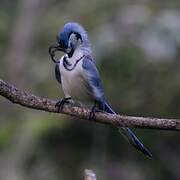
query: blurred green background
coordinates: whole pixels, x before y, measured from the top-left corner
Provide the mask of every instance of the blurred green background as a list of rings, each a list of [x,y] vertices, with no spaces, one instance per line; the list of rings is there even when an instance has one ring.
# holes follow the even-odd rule
[[[104,85],[105,92],[112,106],[118,113],[137,116],[148,116],[170,118],[176,118],[180,117],[180,17],[180,0],[166,1],[137,0],[132,2],[116,0],[93,0],[89,1],[77,0],[0,0],[0,78],[14,84],[19,88],[38,95],[54,99],[58,99],[63,96],[60,86],[55,79],[54,72],[54,66],[48,53],[48,46],[55,42],[57,33],[67,21],[75,21],[83,25],[88,32],[94,54]],[[179,180],[180,155],[180,136],[179,132],[135,129],[137,135],[152,152],[155,158],[151,161],[132,148],[122,137],[114,127],[86,122],[63,115],[52,114],[25,108],[12,104],[0,96],[0,180],[58,180],[77,180],[82,179],[84,169],[89,168],[95,171],[98,179],[109,180],[157,180],[164,179]]]

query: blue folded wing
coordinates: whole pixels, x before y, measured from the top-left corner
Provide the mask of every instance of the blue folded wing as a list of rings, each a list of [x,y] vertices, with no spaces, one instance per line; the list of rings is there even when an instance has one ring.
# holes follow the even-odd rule
[[[86,57],[85,55],[85,59],[84,57],[82,65],[83,70],[84,78],[88,89],[91,95],[94,99],[94,100],[101,101],[103,100],[104,96],[104,92],[101,79],[100,80],[100,76],[95,64],[91,58],[92,57]]]
[[[85,57],[83,60],[83,65],[82,63],[84,78],[85,83],[86,81],[87,87],[88,89],[91,94],[98,103],[99,105],[99,109],[105,111],[109,113],[116,114],[106,101],[104,96],[104,92],[102,84],[99,73],[97,69],[95,64],[91,58],[92,57]],[[150,151],[145,147],[131,130],[130,128],[120,127],[119,126],[119,131],[129,142],[132,145],[137,149],[147,156],[150,157],[152,157],[152,155]]]

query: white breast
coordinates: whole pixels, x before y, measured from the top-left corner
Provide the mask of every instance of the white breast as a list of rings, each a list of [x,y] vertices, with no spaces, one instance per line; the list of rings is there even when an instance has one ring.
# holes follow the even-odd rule
[[[89,92],[87,86],[87,84],[83,76],[82,62],[84,62],[81,60],[79,61],[76,66],[72,71],[67,70],[64,66],[63,63],[63,59],[61,59],[60,62],[59,69],[60,67],[61,78],[62,88],[65,95],[65,97],[71,97],[76,100],[80,100],[89,99],[90,97]],[[70,60],[68,61],[72,63],[73,66],[73,58],[71,62]],[[76,59],[77,61],[77,56]]]

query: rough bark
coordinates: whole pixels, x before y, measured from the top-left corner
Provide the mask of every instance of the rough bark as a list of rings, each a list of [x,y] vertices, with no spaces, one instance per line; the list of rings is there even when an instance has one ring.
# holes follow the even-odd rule
[[[69,105],[65,105],[63,109],[60,113],[61,113],[73,116],[81,119],[88,120],[95,122],[112,125],[117,126],[126,127],[143,128],[154,129],[175,130],[180,130],[180,119],[166,119],[150,117],[139,117],[120,115],[110,114],[102,112],[99,112],[95,113],[95,117],[93,120],[89,119],[90,109],[84,106],[78,106],[74,104],[67,104]],[[14,86],[0,79],[0,95],[3,96],[8,99],[12,102],[29,108],[46,111],[49,112],[58,113],[58,108],[55,107],[56,101],[43,97],[39,97],[27,92],[19,90]]]

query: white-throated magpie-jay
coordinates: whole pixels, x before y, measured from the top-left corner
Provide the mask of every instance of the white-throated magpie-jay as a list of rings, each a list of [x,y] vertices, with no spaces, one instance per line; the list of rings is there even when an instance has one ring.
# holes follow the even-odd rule
[[[94,101],[95,105],[93,107],[92,114],[96,106],[101,110],[111,113],[115,114],[115,113],[107,102],[105,97],[101,79],[92,56],[91,49],[87,34],[83,27],[77,23],[71,22],[65,24],[63,30],[58,33],[57,40],[57,44],[50,46],[49,51],[51,57],[56,64],[55,73],[57,81],[61,84],[65,97],[56,104],[62,108],[63,104],[68,102],[71,98],[77,100],[81,100],[88,99]],[[138,139],[132,131],[128,128],[123,127],[119,127],[120,133],[137,149],[149,157],[153,157],[151,153]],[[54,60],[55,52],[58,50],[63,52],[66,54],[58,61]]]

